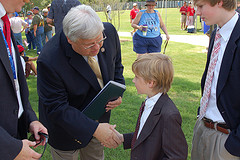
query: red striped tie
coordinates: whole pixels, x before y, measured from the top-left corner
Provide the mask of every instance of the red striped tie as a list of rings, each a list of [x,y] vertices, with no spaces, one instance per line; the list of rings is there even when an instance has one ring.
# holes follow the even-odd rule
[[[137,123],[133,137],[131,145],[131,148],[133,148],[136,140],[137,139],[137,135],[139,130],[140,125],[140,121],[142,114],[144,110],[145,105],[145,101],[144,101],[141,106],[140,109],[138,118]]]
[[[211,91],[211,86],[214,73],[214,71],[218,57],[218,55],[221,45],[220,40],[221,36],[219,32],[219,30],[217,30],[214,42],[214,44],[210,60],[209,67],[208,65],[208,70],[205,83],[203,95],[202,99],[200,103],[200,117],[198,118],[202,119],[205,115],[207,108],[208,103]]]
[[[10,26],[10,22],[8,17],[6,13],[2,18],[1,18],[4,24],[3,28],[3,32],[5,36],[5,38],[7,42],[10,52],[11,53],[12,53],[11,46],[11,35]]]

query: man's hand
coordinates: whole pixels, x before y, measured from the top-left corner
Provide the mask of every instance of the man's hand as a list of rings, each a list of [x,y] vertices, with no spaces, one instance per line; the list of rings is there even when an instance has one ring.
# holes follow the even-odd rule
[[[25,139],[26,140],[22,140],[23,145],[21,150],[20,152],[14,160],[26,160],[39,159],[41,158],[41,154],[38,153],[31,149],[30,147],[34,147],[36,144],[36,142],[32,142]]]
[[[38,121],[33,121],[32,123],[31,121],[29,128],[29,133],[30,131],[33,135],[34,134],[35,139],[37,140],[36,143],[40,142],[41,139],[39,134],[38,133],[38,132],[42,132],[43,133],[48,134],[47,129]],[[45,145],[45,140],[40,144],[41,145]]]
[[[108,111],[113,109],[118,106],[122,103],[122,98],[120,97],[116,100],[108,102],[108,104],[106,106],[106,112],[108,112]]]
[[[99,123],[99,124],[94,134],[92,135],[95,137],[106,147],[111,148],[115,148],[119,146],[122,142],[121,141],[118,137],[113,131],[111,128],[115,129],[116,125],[111,125],[107,123]]]

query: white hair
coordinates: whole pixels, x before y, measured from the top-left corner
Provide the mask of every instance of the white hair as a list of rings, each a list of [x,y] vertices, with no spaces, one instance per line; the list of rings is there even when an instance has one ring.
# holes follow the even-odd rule
[[[63,20],[63,31],[66,36],[72,41],[75,42],[79,39],[93,39],[97,37],[102,31],[103,33],[104,28],[103,24],[101,20],[97,14],[90,6],[84,5],[79,5],[77,6],[72,8],[67,14]]]

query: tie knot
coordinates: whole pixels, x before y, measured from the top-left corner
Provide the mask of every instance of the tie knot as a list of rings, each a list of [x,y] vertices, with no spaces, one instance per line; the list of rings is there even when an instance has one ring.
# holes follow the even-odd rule
[[[220,35],[219,28],[216,32],[215,41],[219,40],[221,37],[221,33]]]
[[[4,23],[9,21],[9,19],[6,13],[1,19],[2,19]]]
[[[92,56],[88,56],[88,60],[91,64],[91,62],[96,62],[96,59]]]
[[[88,63],[91,68],[95,74],[101,87],[102,89],[103,87],[103,81],[101,72],[98,62],[95,58],[96,57],[88,56]]]

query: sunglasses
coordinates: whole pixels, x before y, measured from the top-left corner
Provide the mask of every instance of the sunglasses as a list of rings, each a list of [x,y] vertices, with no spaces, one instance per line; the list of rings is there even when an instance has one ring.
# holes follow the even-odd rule
[[[42,156],[43,156],[47,146],[48,140],[48,135],[44,133],[40,132],[38,132],[38,135],[40,135],[40,142],[38,142],[35,146],[39,145],[40,144],[45,140],[45,143],[43,152],[40,158],[40,160]],[[36,141],[34,134],[33,134],[27,139],[31,141]]]

